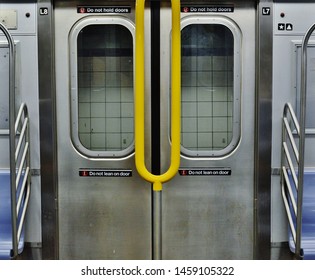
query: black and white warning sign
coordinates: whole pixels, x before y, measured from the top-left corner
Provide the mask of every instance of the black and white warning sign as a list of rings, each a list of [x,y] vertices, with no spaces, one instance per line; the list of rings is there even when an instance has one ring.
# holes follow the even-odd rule
[[[231,168],[225,167],[221,168],[181,168],[179,171],[179,175],[182,176],[230,176],[232,175],[232,171]]]
[[[116,14],[131,13],[131,7],[129,6],[78,6],[77,9],[77,13],[84,14]]]
[[[229,6],[225,5],[215,6],[209,5],[211,6],[182,6],[181,8],[181,12],[184,13],[233,13],[234,11],[234,6],[230,5]]]
[[[83,169],[79,169],[79,176],[82,177],[132,177],[132,170],[120,169],[92,169],[84,168],[86,169],[81,168]]]

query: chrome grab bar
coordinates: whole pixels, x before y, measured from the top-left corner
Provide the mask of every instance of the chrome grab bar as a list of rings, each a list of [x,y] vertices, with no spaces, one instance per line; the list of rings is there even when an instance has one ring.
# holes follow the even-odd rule
[[[30,145],[29,120],[27,106],[23,103],[20,108],[17,118],[15,118],[15,46],[13,38],[7,28],[0,22],[0,29],[7,39],[9,48],[9,129],[10,163],[10,177],[11,199],[11,213],[12,235],[12,243],[11,258],[15,258],[18,254],[18,244],[20,239],[25,218],[26,211],[30,195],[31,174],[30,169]],[[21,189],[19,193],[19,197],[17,197],[17,190],[20,185]],[[22,125],[21,133],[18,133],[18,126]],[[16,146],[16,139],[17,135],[19,139]],[[21,178],[23,178],[21,186],[20,182]]]
[[[16,238],[15,238],[17,230],[16,220],[17,216],[16,209],[16,175],[15,171],[16,167],[14,157],[15,159],[15,48],[14,41],[11,35],[6,27],[0,22],[0,28],[3,33],[7,39],[9,46],[9,128],[10,160],[10,171],[11,193],[11,205],[12,227],[12,251],[14,255],[18,250],[18,244]]]
[[[301,210],[298,210],[297,204],[293,193],[296,192],[297,193],[301,190],[300,186],[301,184],[296,175],[296,172],[292,158],[290,154],[289,148],[289,144],[293,152],[296,164],[300,167],[301,160],[300,153],[294,140],[293,134],[290,125],[289,120],[291,120],[294,126],[293,130],[296,130],[299,138],[300,136],[300,126],[298,122],[295,114],[291,104],[287,103],[284,108],[283,114],[282,131],[282,142],[281,165],[280,173],[281,175],[281,191],[283,200],[289,223],[290,228],[293,238],[295,244],[300,256],[300,245],[298,245],[300,241],[297,240],[297,231],[294,226],[294,219],[298,219],[297,218],[297,213]],[[288,169],[285,165],[285,162],[287,162],[289,167],[290,173],[293,179],[295,190],[293,190],[289,177]],[[287,196],[287,192],[289,194],[289,198],[291,202],[293,210],[294,218],[292,216],[290,208],[290,203]],[[287,138],[290,141],[287,144]]]
[[[26,213],[27,208],[30,196],[31,175],[30,162],[30,140],[29,121],[28,110],[26,104],[22,103],[19,110],[15,124],[15,135],[19,137],[18,142],[16,146],[15,158],[17,175],[15,184],[17,189],[21,184],[21,189],[18,197],[17,198],[16,211],[18,217],[20,212],[20,216],[18,220],[16,237],[18,242],[19,242],[21,235]],[[18,129],[20,125],[22,127],[21,131],[18,136]],[[15,255],[17,255],[17,251]]]
[[[315,29],[315,24],[313,24],[306,33],[302,41],[301,64],[301,76],[300,99],[300,125],[298,123],[291,105],[286,103],[283,116],[282,141],[281,168],[281,180],[282,194],[291,230],[295,244],[295,256],[298,258],[303,258],[303,250],[301,247],[302,223],[303,190],[304,182],[304,166],[305,144],[306,113],[307,74],[307,47],[310,38]],[[296,147],[287,117],[287,112],[289,112],[297,132],[299,139],[299,148]],[[297,177],[293,165],[292,160],[290,156],[286,142],[286,135],[289,135],[290,142],[295,156],[298,167],[297,170]],[[292,192],[292,188],[288,176],[287,169],[285,165],[285,157],[288,164],[296,187],[297,199],[296,204]],[[289,206],[289,202],[286,195],[284,181],[288,185],[286,185],[296,218],[296,230],[295,228]]]

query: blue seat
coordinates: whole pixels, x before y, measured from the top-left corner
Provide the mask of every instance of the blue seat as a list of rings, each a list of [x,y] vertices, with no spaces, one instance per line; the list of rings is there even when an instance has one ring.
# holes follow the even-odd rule
[[[10,259],[10,254],[12,247],[12,235],[11,212],[11,204],[10,175],[10,171],[0,171],[0,259],[2,260],[6,259]],[[23,229],[21,236],[18,246],[19,255],[23,251],[24,243],[24,231]],[[18,188],[17,197],[21,189],[21,183]],[[17,218],[19,219],[20,214]]]
[[[304,259],[315,259],[315,170],[313,171],[307,170],[304,174],[303,200],[302,215],[302,228],[301,243],[301,247],[304,252]],[[292,235],[289,229],[289,243],[290,249],[293,253],[295,250],[295,246]],[[290,177],[291,184],[293,187],[293,180],[291,176]]]

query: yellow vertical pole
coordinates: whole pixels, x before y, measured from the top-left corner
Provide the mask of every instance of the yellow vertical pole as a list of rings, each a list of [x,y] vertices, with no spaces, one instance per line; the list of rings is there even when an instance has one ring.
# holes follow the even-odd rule
[[[180,165],[180,117],[181,95],[180,91],[181,83],[181,43],[180,20],[180,0],[172,0],[172,57],[171,61],[172,65],[171,78],[171,142],[171,162],[168,170],[163,174],[159,175],[155,175],[149,172],[145,165],[145,149],[144,134],[145,129],[144,122],[145,119],[144,100],[145,69],[144,64],[144,12],[145,0],[136,0],[136,48],[135,53],[136,57],[135,66],[135,147],[135,162],[138,173],[147,181],[153,183],[153,191],[161,191],[163,183],[168,181],[173,178],[176,174]]]

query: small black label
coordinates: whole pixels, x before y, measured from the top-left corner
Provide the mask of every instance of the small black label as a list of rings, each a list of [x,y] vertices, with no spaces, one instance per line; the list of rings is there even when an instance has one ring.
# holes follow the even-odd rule
[[[293,24],[291,23],[278,23],[278,30],[281,31],[293,31]]]
[[[278,30],[282,31],[285,30],[285,24],[283,23],[278,23]]]
[[[184,13],[233,13],[234,11],[234,6],[229,6],[221,5],[219,6],[182,6],[181,8],[181,12]]]
[[[79,172],[79,176],[82,177],[132,177],[132,170],[105,169],[80,169]]]
[[[180,169],[179,171],[179,175],[182,176],[231,176],[232,172],[233,171],[229,168],[215,168],[199,169],[195,168],[197,169]]]
[[[77,9],[77,13],[86,14],[111,14],[113,13],[114,14],[131,13],[131,7],[127,6],[78,6]]]
[[[46,7],[42,7],[40,8],[39,9],[39,15],[44,16],[44,15],[48,15],[49,13],[49,9]]]
[[[267,16],[269,16],[271,13],[271,8],[269,7],[262,7],[262,15]]]
[[[287,23],[286,26],[286,30],[289,31],[293,31],[293,24],[289,23]]]

